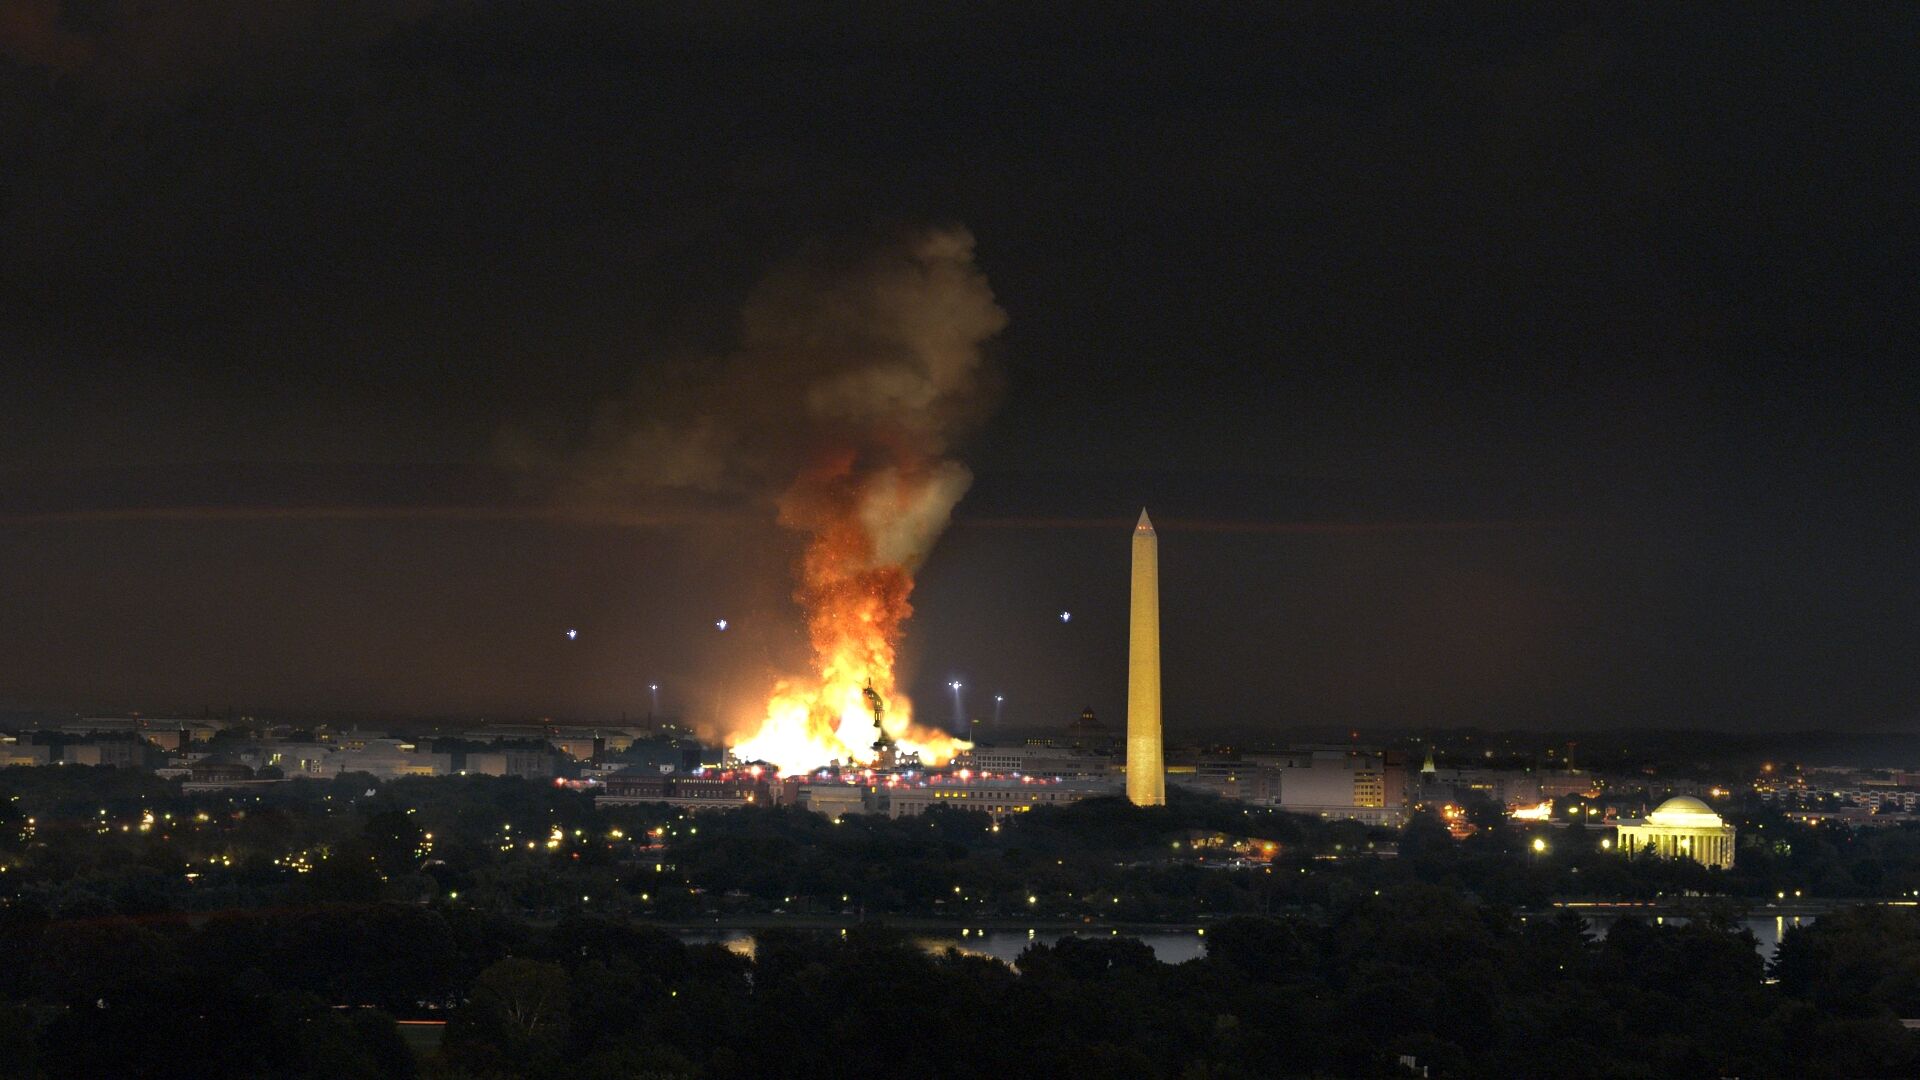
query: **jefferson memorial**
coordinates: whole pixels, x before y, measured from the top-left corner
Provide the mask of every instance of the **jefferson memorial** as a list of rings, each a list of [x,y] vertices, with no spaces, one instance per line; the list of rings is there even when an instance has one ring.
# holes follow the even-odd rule
[[[1618,824],[1618,849],[1629,854],[1648,848],[1661,856],[1690,858],[1706,865],[1730,869],[1733,863],[1735,848],[1735,829],[1698,798],[1679,796],[1664,801],[1644,820],[1621,820]]]

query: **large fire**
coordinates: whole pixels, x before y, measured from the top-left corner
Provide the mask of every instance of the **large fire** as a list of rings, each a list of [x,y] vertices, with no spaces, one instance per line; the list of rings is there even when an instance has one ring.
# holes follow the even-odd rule
[[[688,492],[706,498],[778,496],[779,523],[804,537],[794,595],[805,615],[813,660],[806,675],[778,680],[763,711],[717,719],[713,726],[740,759],[767,761],[789,772],[878,762],[883,731],[890,748],[942,765],[967,744],[914,722],[895,665],[914,577],[972,478],[951,456],[958,439],[988,414],[996,386],[985,347],[1008,319],[974,261],[974,238],[961,227],[905,231],[865,250],[825,244],[767,274],[741,308],[738,346],[726,355],[654,365],[631,398],[601,410],[591,440],[572,465],[583,494]]]
[[[942,765],[971,744],[912,722],[910,701],[896,688],[896,647],[911,609],[912,573],[944,526],[950,509],[969,479],[965,470],[953,462],[872,465],[856,450],[829,453],[802,474],[781,501],[780,522],[809,536],[797,568],[796,601],[804,608],[817,676],[776,682],[759,729],[732,748],[737,759],[769,761],[786,773],[810,771],[829,764],[860,765],[876,763],[881,732],[866,693],[869,688],[886,704],[881,724],[901,753],[917,754],[925,764]]]

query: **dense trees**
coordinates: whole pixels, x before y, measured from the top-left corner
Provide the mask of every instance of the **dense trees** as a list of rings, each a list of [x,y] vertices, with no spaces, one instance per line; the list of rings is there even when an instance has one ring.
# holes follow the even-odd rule
[[[1920,827],[1901,825],[1889,828],[1860,827],[1837,823],[1812,825],[1796,822],[1774,808],[1754,803],[1743,812],[1728,811],[1739,830],[1736,863],[1731,870],[1712,869],[1684,859],[1662,859],[1645,852],[1630,859],[1611,849],[1612,828],[1584,827],[1577,816],[1569,828],[1547,828],[1491,819],[1484,829],[1462,841],[1454,841],[1434,817],[1418,816],[1401,832],[1400,845],[1406,868],[1421,881],[1449,884],[1505,904],[1538,907],[1557,897],[1598,897],[1641,900],[1692,893],[1722,895],[1754,903],[1794,895],[1829,899],[1920,898]],[[1535,853],[1529,843],[1536,837],[1544,841],[1546,850]]]
[[[1410,1054],[1442,1076],[1669,1077],[1702,1076],[1900,1076],[1920,1065],[1920,1045],[1896,1023],[1892,1000],[1868,992],[1850,1011],[1823,1011],[1782,984],[1767,986],[1761,961],[1745,933],[1704,922],[1675,927],[1623,921],[1602,941],[1572,917],[1521,923],[1443,890],[1415,887],[1360,900],[1328,922],[1241,916],[1212,928],[1206,958],[1177,966],[1161,963],[1139,942],[1125,938],[1069,938],[1030,947],[1014,968],[955,951],[934,955],[883,929],[762,933],[752,961],[643,931],[578,919],[560,925],[514,977],[525,998],[568,1001],[567,1033],[545,1035],[566,1060],[651,1076],[842,1077],[855,1062],[915,1076],[1031,1075],[1209,1077],[1394,1075],[1399,1055]],[[526,1033],[476,994],[450,1027],[445,1076],[541,1075]],[[1914,912],[1875,915],[1910,924],[1903,933],[1920,933]],[[1814,962],[1822,978],[1841,977],[1844,969]]]
[[[763,931],[750,957],[625,922],[572,915],[547,928],[474,921],[460,914],[385,907],[352,913],[373,928],[349,945],[348,911],[319,924],[297,914],[147,926],[123,920],[10,928],[4,944],[11,972],[0,1017],[0,1075],[30,1077],[406,1076],[417,1067],[385,1012],[361,1006],[376,997],[409,1014],[447,1017],[441,1047],[417,1066],[440,1080],[569,1077],[739,1078],[844,1076],[858,1067],[932,1078],[1054,1074],[1097,1077],[1394,1076],[1403,1054],[1447,1077],[1862,1077],[1911,1075],[1920,1065],[1920,1042],[1898,1024],[1920,984],[1920,914],[1911,909],[1854,909],[1788,936],[1773,984],[1745,932],[1702,920],[1682,926],[1623,920],[1601,939],[1572,916],[1522,921],[1443,889],[1414,885],[1353,901],[1324,920],[1240,915],[1210,928],[1205,958],[1172,966],[1130,937],[1067,938],[1031,945],[1014,966],[956,951],[930,952],[905,935],[871,924],[840,931]],[[411,936],[433,944],[373,975],[347,971]]]
[[[448,1017],[442,1052],[425,1067],[442,1078],[843,1076],[854,1062],[885,1062],[901,1075],[1250,1076],[1388,1076],[1398,1055],[1411,1054],[1443,1076],[1900,1076],[1920,1066],[1913,1038],[1897,1026],[1920,982],[1920,914],[1884,908],[1837,914],[1787,939],[1772,987],[1746,934],[1702,921],[1682,927],[1623,920],[1599,941],[1574,917],[1522,922],[1443,889],[1417,886],[1358,899],[1323,920],[1236,916],[1210,928],[1205,959],[1174,967],[1128,937],[1070,938],[1029,948],[1015,968],[957,952],[935,955],[880,927],[761,933],[752,959],[623,922],[572,915],[545,929],[464,912],[390,906],[139,923],[121,918],[12,924],[0,946],[7,955],[0,1076],[406,1076],[412,1066],[383,1011]]]
[[[981,814],[940,810],[918,819],[826,818],[782,808],[688,816],[664,807],[603,808],[555,786],[489,778],[281,784],[258,796],[191,795],[139,778],[32,769],[1,772],[0,1076],[408,1076],[417,1065],[389,1017],[447,1020],[439,1050],[417,1066],[436,1078],[843,1076],[859,1067],[923,1076],[1029,1075],[1206,1077],[1395,1075],[1403,1054],[1445,1076],[1892,1076],[1920,1070],[1914,1043],[1895,1018],[1920,1016],[1920,909],[1877,907],[1838,911],[1786,936],[1771,973],[1730,909],[1700,908],[1686,925],[1620,920],[1601,939],[1579,917],[1514,914],[1559,893],[1745,892],[1799,873],[1892,889],[1910,874],[1912,837],[1799,828],[1771,819],[1755,866],[1730,875],[1687,864],[1611,856],[1578,831],[1557,832],[1544,852],[1506,822],[1459,842],[1428,818],[1396,834],[1186,797],[1151,811],[1104,799],[1017,816],[996,828]],[[953,951],[935,954],[876,923],[896,914],[977,926],[996,918],[1060,922],[1205,918],[1206,958],[1172,966],[1127,936],[1039,939],[1014,966]],[[845,929],[760,931],[751,956],[683,941],[650,922],[733,913],[751,925],[776,911],[849,923]]]
[[[260,950],[240,949],[230,927],[209,926],[197,931],[178,921],[148,925],[121,918],[41,923],[14,922],[0,933],[0,954],[6,957],[0,1024],[15,1032],[0,1055],[0,1075],[78,1077],[402,1077],[414,1074],[414,1059],[384,1012],[338,1006],[362,995],[340,983],[341,958],[332,955],[333,939],[310,937],[313,926],[287,921],[261,925],[251,937]],[[413,1008],[412,987],[392,988],[389,999]],[[367,961],[365,951],[347,959]]]
[[[1783,937],[1775,966],[1784,990],[1828,1012],[1862,1016],[1887,1006],[1905,1017],[1920,1018],[1920,917],[1913,908],[1857,907],[1826,915],[1810,926],[1790,928]]]

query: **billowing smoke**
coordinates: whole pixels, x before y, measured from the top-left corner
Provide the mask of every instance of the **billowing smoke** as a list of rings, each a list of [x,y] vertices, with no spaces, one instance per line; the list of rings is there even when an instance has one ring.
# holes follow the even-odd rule
[[[644,379],[631,398],[602,412],[588,447],[573,459],[575,481],[596,495],[669,491],[762,498],[781,525],[804,536],[794,595],[805,614],[814,670],[771,687],[766,714],[730,718],[726,735],[743,753],[792,769],[872,758],[876,733],[862,690],[870,684],[888,703],[887,734],[935,761],[950,755],[955,745],[943,734],[911,724],[909,703],[895,689],[895,653],[917,571],[972,480],[966,468],[949,456],[956,439],[986,414],[995,390],[984,347],[1007,321],[974,261],[974,238],[962,229],[922,231],[869,251],[802,259],[772,274],[753,291],[742,313],[738,347],[723,357],[681,359]]]
[[[248,68],[300,66],[363,50],[437,14],[466,6],[459,0],[213,0],[184,0],[160,5],[131,0],[8,0],[0,5],[0,57],[81,82],[87,90],[112,96],[147,98],[191,90]]]

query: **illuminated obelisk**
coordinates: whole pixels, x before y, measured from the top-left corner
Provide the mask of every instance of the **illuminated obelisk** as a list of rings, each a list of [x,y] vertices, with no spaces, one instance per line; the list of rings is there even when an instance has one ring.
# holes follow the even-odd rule
[[[1165,776],[1162,741],[1157,536],[1144,508],[1133,533],[1131,600],[1126,782],[1128,799],[1137,806],[1156,806],[1165,804]]]

